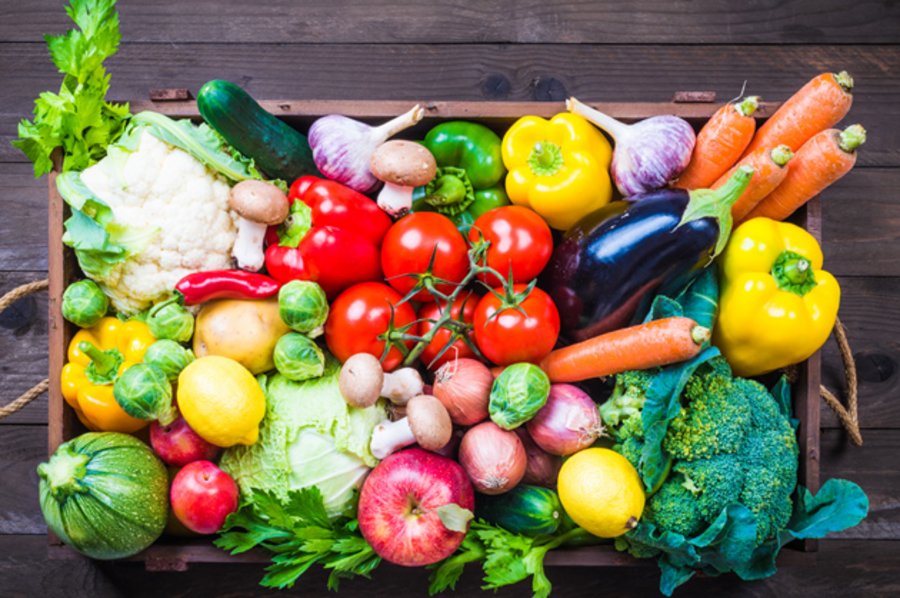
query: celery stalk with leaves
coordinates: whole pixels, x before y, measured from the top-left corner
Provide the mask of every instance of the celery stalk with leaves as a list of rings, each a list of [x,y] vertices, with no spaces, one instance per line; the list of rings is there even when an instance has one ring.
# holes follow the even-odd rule
[[[48,173],[53,167],[51,156],[57,148],[61,148],[63,160],[62,171],[81,170],[96,162],[106,154],[106,148],[122,131],[130,115],[128,103],[117,104],[106,101],[110,79],[103,65],[104,61],[117,52],[120,40],[119,22],[114,0],[72,0],[66,11],[78,28],[57,36],[46,35],[45,39],[53,62],[65,77],[58,93],[42,92],[35,102],[33,120],[21,120],[18,126],[18,139],[12,142],[34,163],[35,178]]]

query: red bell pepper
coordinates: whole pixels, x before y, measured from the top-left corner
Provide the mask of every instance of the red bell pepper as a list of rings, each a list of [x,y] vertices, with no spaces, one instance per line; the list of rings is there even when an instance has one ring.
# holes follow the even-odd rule
[[[380,253],[381,242],[391,224],[390,219],[373,200],[337,182],[312,176],[304,176],[294,182],[289,190],[290,216],[280,227],[270,227],[266,239],[269,244],[265,256],[266,267],[270,275],[282,284],[294,279],[315,281],[322,287],[329,299],[333,298],[346,288],[360,282],[381,280]]]

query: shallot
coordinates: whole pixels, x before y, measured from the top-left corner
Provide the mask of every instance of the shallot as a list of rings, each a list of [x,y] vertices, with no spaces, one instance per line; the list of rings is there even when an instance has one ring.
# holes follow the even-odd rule
[[[570,97],[566,103],[567,110],[585,118],[608,133],[616,141],[611,166],[611,173],[618,190],[626,197],[662,188],[678,177],[689,164],[696,139],[695,133],[688,121],[673,115],[661,115],[651,117],[630,125],[617,120]]]
[[[570,455],[592,445],[604,433],[597,406],[588,394],[577,387],[569,384],[553,384],[547,402],[527,424],[528,433],[538,446],[549,453],[561,456]]]
[[[526,471],[521,483],[540,486],[548,488],[556,488],[558,474],[562,464],[562,459],[558,456],[550,454],[539,447],[530,436],[524,426],[515,430],[523,444],[527,458]]]
[[[407,112],[379,126],[374,127],[342,115],[334,114],[321,117],[310,126],[308,138],[315,164],[322,174],[347,186],[361,193],[372,193],[381,183],[370,171],[371,158],[376,149],[389,138],[419,122],[424,115],[424,109],[418,104]]]
[[[433,393],[446,407],[453,422],[459,425],[473,425],[487,418],[489,414],[488,405],[493,378],[488,367],[479,361],[469,358],[460,358],[446,362],[436,371],[433,389]]]
[[[527,458],[523,444],[515,432],[504,430],[489,420],[467,430],[461,442],[457,458],[477,490],[485,494],[495,495],[504,493],[516,486],[522,479],[525,473]]]

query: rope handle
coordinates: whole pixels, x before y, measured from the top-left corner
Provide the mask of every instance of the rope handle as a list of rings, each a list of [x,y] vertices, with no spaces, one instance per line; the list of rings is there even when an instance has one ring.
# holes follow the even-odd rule
[[[857,446],[863,446],[863,441],[860,430],[858,414],[858,379],[856,366],[844,326],[838,317],[835,324],[834,335],[842,358],[847,386],[847,407],[843,405],[835,394],[823,385],[820,385],[820,395],[825,402],[837,415],[853,443]]]
[[[33,294],[47,289],[49,285],[48,279],[45,279],[27,283],[17,287],[0,297],[0,313],[19,300]],[[49,379],[46,378],[40,382],[7,405],[0,407],[0,420],[22,409],[36,398],[48,390],[49,386]]]

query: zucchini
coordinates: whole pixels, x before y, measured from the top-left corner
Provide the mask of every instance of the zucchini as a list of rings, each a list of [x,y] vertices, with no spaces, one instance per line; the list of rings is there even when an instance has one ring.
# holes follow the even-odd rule
[[[564,512],[556,492],[550,489],[528,485],[520,485],[503,494],[490,496],[477,494],[475,516],[511,532],[528,536],[534,536],[556,533],[564,516]]]
[[[304,175],[321,176],[314,163],[310,146],[305,136],[264,109],[241,87],[231,82],[220,80],[211,80],[203,85],[197,94],[197,106],[204,120],[232,146],[247,157],[253,159],[257,167],[270,178],[283,179],[289,183]]]

